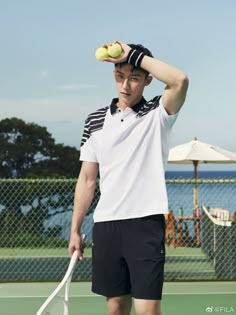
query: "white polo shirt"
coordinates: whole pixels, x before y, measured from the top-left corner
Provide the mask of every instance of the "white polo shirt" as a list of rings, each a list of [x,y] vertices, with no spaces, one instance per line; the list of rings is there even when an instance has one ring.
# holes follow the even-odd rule
[[[83,161],[95,162],[99,164],[100,180],[100,188],[101,196],[94,212],[94,222],[104,221],[119,220],[142,217],[155,214],[164,214],[168,212],[168,205],[165,178],[165,167],[168,157],[171,129],[178,115],[168,115],[161,102],[161,96],[158,96],[147,102],[144,97],[139,103],[130,108],[128,107],[123,111],[116,106],[118,99],[113,99],[111,105],[98,110],[87,117],[86,121],[81,145],[80,160]]]

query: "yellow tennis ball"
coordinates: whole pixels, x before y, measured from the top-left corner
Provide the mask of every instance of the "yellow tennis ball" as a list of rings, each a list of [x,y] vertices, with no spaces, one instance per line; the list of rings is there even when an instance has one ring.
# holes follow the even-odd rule
[[[106,47],[101,47],[97,49],[95,55],[98,60],[104,60],[102,59],[107,58],[109,57],[108,50]]]
[[[120,44],[116,43],[109,45],[108,48],[108,52],[109,56],[113,57],[111,58],[116,58],[120,56],[122,52],[122,48]]]

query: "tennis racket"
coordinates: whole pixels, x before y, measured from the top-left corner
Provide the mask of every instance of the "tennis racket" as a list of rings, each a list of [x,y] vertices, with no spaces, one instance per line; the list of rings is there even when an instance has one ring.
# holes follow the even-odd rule
[[[51,294],[45,301],[39,309],[36,314],[37,315],[68,315],[69,313],[69,291],[72,277],[78,258],[78,253],[79,252],[75,251],[72,256],[67,270],[62,280],[59,284]],[[60,295],[61,291],[64,291],[62,295]],[[82,238],[86,237],[83,234]]]

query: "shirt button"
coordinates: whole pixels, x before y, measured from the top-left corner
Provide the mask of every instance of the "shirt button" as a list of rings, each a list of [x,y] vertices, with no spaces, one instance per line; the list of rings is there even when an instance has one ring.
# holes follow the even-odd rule
[[[121,119],[121,123],[122,122],[125,120]]]

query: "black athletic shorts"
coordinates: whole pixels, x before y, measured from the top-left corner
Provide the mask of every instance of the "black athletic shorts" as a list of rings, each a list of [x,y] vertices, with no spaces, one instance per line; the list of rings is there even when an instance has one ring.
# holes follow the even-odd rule
[[[165,222],[164,215],[160,214],[139,218],[95,223],[93,229],[92,266],[92,291],[98,294],[108,297],[115,297],[129,294],[135,298],[140,299],[161,300],[164,275],[165,251]]]

